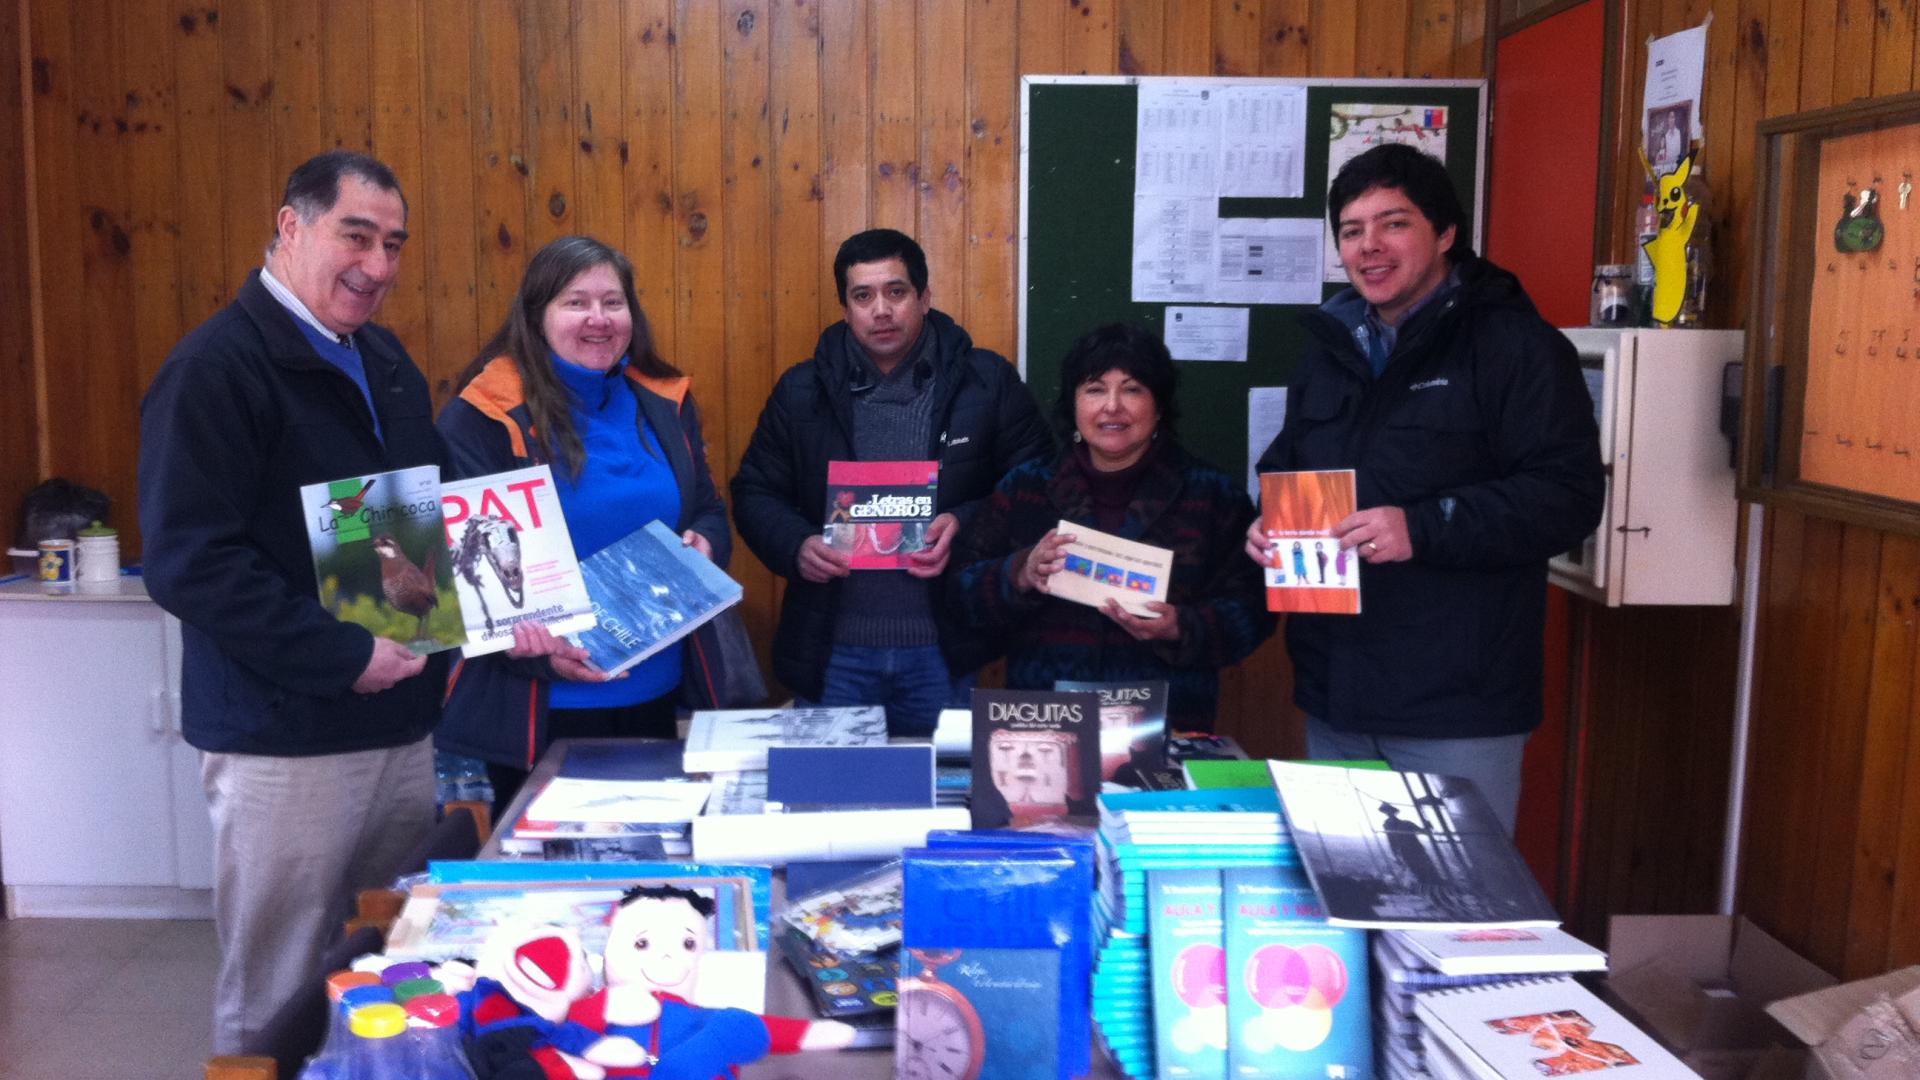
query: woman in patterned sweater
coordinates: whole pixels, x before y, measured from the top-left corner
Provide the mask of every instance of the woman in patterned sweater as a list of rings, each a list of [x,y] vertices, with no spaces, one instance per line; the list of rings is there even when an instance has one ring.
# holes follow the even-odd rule
[[[1168,725],[1173,730],[1212,731],[1218,699],[1218,670],[1248,656],[1274,629],[1259,569],[1241,555],[1242,538],[1256,511],[1232,478],[1183,450],[1172,432],[1177,374],[1163,341],[1132,323],[1096,328],[1075,343],[1064,359],[1054,418],[1072,440],[1058,458],[1030,460],[1009,473],[957,541],[949,591],[957,612],[969,624],[1005,636],[1009,688],[1051,690],[1056,680],[1133,681],[1165,679],[1169,685]],[[1063,547],[1075,534],[1055,528],[1064,520],[1174,552],[1167,602],[1147,602],[1152,618],[1135,615],[1111,600],[1098,609],[1048,595],[1047,578],[1068,571]]]

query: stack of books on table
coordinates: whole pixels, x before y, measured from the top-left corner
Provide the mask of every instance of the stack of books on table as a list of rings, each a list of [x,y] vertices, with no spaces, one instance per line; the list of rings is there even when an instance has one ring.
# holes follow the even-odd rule
[[[1057,835],[975,830],[938,834],[903,856],[903,936],[897,1014],[895,1075],[1066,1078],[1088,1074],[1092,1063],[1087,1024],[1092,958],[1089,901],[1094,856],[1087,840]]]
[[[1237,1080],[1283,1080],[1290,1077],[1360,1077],[1370,1075],[1373,1059],[1364,930],[1330,926],[1310,885],[1297,866],[1266,866],[1150,870],[1147,893],[1153,1039],[1151,1075],[1176,1080],[1233,1077]]]
[[[933,746],[886,744],[884,711],[876,707],[695,712],[682,764],[687,771],[714,771],[716,791],[705,812],[692,823],[692,851],[702,861],[787,863],[885,859],[924,842],[928,831],[968,825],[966,809],[937,802]]]
[[[937,726],[932,738],[936,759],[936,797],[939,804],[945,806],[966,806],[973,782],[971,763],[972,729],[972,710],[965,708],[943,709],[938,715]]]
[[[1100,796],[1098,903],[1109,923],[1135,933],[1146,933],[1144,900],[1147,870],[1232,865],[1276,865],[1293,862],[1295,858],[1275,793],[1271,787],[1189,791],[1153,791],[1113,793]]]
[[[1149,960],[1149,892],[1151,875],[1165,871],[1197,870],[1218,876],[1222,866],[1275,867],[1295,861],[1274,791],[1270,787],[1205,791],[1153,791],[1112,793],[1100,796],[1100,825],[1096,839],[1097,889],[1094,903],[1095,935],[1100,944],[1094,963],[1093,1016],[1102,1047],[1127,1076],[1156,1076],[1156,1023],[1153,1005],[1154,977]]]
[[[850,876],[840,876],[817,888],[796,888],[796,876],[789,873],[787,903],[776,919],[775,942],[791,968],[808,991],[816,1016],[847,1022],[856,1029],[852,1047],[892,1045],[903,911],[901,863],[894,859]]]
[[[1699,1075],[1573,979],[1561,975],[1424,992],[1416,1000],[1428,1073],[1439,1080],[1534,1080],[1539,1077],[1603,1072],[1609,1080],[1700,1080]]]
[[[1463,930],[1381,931],[1371,944],[1376,985],[1375,1018],[1384,1080],[1426,1080],[1437,1075],[1429,1066],[1415,1000],[1420,993],[1507,982],[1532,976],[1606,970],[1607,954],[1557,929],[1467,929]]]
[[[502,853],[588,861],[643,860],[690,854],[690,823],[706,805],[712,785],[708,780],[688,778],[680,772],[678,746],[672,741],[633,740],[617,742],[587,743],[570,747],[557,775],[536,792],[500,843]]]

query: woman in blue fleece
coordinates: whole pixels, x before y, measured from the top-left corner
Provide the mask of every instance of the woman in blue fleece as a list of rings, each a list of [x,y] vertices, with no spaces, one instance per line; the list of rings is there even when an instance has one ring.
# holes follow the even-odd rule
[[[731,551],[726,512],[712,479],[689,381],[655,351],[646,318],[637,301],[631,263],[620,252],[590,237],[572,236],[553,241],[533,256],[505,322],[459,379],[459,393],[438,418],[455,476],[476,476],[542,463],[550,465],[577,556],[587,557],[656,519],[677,529],[684,542],[724,567]],[[673,738],[683,650],[676,643],[612,680],[571,659],[512,661],[494,654],[465,661],[454,670],[436,743],[440,748],[486,760],[498,810],[505,807],[544,748],[555,738],[623,736]]]

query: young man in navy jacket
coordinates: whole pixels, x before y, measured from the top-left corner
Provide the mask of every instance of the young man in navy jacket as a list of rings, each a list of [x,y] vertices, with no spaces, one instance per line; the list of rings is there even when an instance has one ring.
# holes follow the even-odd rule
[[[774,674],[804,700],[823,705],[883,705],[894,735],[929,735],[943,705],[962,704],[973,673],[997,648],[940,611],[933,582],[944,572],[955,534],[1012,466],[1051,449],[1051,437],[1019,373],[1002,356],[980,347],[948,316],[932,308],[925,254],[915,241],[893,229],[874,229],[851,236],[838,250],[833,269],[846,318],[823,331],[812,358],[784,372],[764,408],[731,487],[736,527],[757,558],[788,581],[773,647]],[[849,570],[849,559],[822,538],[828,461],[930,460],[940,463],[934,518],[926,531],[926,547],[907,570]]]
[[[1465,216],[1443,165],[1412,147],[1387,144],[1356,157],[1337,174],[1329,193],[1329,215],[1352,286],[1306,317],[1312,340],[1290,388],[1284,429],[1257,463],[1260,471],[1355,469],[1359,510],[1336,527],[1341,543],[1363,559],[1361,615],[1289,615],[1286,638],[1295,668],[1295,701],[1308,715],[1308,753],[1315,758],[1384,758],[1397,769],[1472,778],[1511,832],[1516,814],[1524,740],[1541,721],[1546,560],[1579,544],[1598,525],[1604,484],[1592,404],[1570,342],[1540,316],[1514,276],[1473,254],[1464,241]],[[1258,519],[1248,533],[1248,554],[1265,565],[1271,549]]]

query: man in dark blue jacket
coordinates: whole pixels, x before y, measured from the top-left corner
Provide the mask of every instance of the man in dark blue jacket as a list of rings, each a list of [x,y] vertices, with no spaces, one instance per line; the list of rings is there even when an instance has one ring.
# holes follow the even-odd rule
[[[215,1008],[215,1053],[258,1053],[261,1028],[290,994],[311,987],[321,955],[358,888],[386,883],[433,823],[435,790],[429,732],[437,719],[446,666],[331,615],[320,603],[299,496],[302,485],[443,461],[426,382],[394,335],[370,322],[393,283],[406,233],[407,206],[390,169],[365,155],[335,150],[300,165],[288,180],[264,267],[248,277],[234,300],[182,339],[156,376],[142,407],[139,497],[147,586],[155,601],[182,621],[182,725],[187,742],[199,749],[216,844],[215,916],[222,957]]]
[[[1286,635],[1295,670],[1295,701],[1307,714],[1308,753],[1317,758],[1383,758],[1400,770],[1469,776],[1511,831],[1515,819],[1525,738],[1541,722],[1546,561],[1578,545],[1598,524],[1604,487],[1593,409],[1571,344],[1539,315],[1513,275],[1474,255],[1462,238],[1466,218],[1443,165],[1411,147],[1387,144],[1358,156],[1341,169],[1329,190],[1329,217],[1352,285],[1305,319],[1313,339],[1290,387],[1284,429],[1257,463],[1260,471],[1355,469],[1359,510],[1335,528],[1341,544],[1363,559],[1361,615],[1289,615]],[[1269,541],[1257,519],[1248,533],[1248,554],[1265,565]]]
[[[931,585],[945,570],[955,533],[1012,466],[1051,449],[1051,437],[1026,386],[1003,356],[976,347],[965,331],[931,305],[925,254],[915,241],[892,229],[874,229],[849,237],[835,256],[836,285],[846,318],[823,331],[813,357],[784,373],[766,404],[731,487],[736,527],[757,558],[788,581],[773,647],[774,674],[805,701],[826,705],[883,705],[894,735],[929,735],[942,706],[963,703],[974,670],[994,656],[997,648],[941,611]],[[926,546],[906,570],[850,570],[850,558],[822,538],[829,461],[929,461],[940,464],[934,518],[926,531]]]

